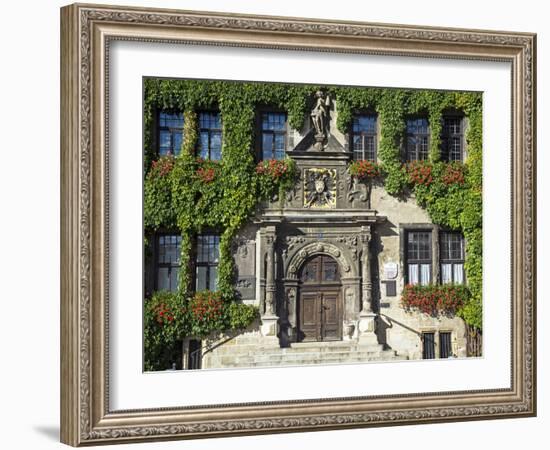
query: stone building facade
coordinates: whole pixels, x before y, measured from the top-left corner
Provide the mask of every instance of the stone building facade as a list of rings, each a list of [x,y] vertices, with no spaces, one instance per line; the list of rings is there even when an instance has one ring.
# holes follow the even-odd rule
[[[230,367],[356,361],[359,354],[368,360],[417,359],[424,357],[466,357],[466,330],[464,322],[459,317],[434,317],[418,312],[406,312],[400,304],[400,295],[407,281],[407,233],[418,229],[431,235],[431,281],[440,279],[439,249],[440,229],[432,223],[425,210],[416,205],[414,198],[398,199],[385,193],[383,185],[359,183],[349,172],[348,163],[353,157],[349,136],[336,130],[337,106],[333,102],[326,113],[326,124],[316,127],[314,122],[303,132],[287,130],[286,141],[287,155],[295,160],[300,178],[284,199],[275,198],[260,207],[252,221],[234,241],[234,258],[237,271],[237,287],[243,302],[258,305],[261,313],[261,323],[241,335],[212,342],[203,349],[203,368]],[[317,353],[316,358],[307,358],[304,350]]]

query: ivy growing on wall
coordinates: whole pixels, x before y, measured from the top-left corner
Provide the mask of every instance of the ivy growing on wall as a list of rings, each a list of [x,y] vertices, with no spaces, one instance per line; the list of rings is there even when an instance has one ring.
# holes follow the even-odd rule
[[[354,111],[369,110],[376,112],[380,123],[380,139],[378,155],[385,174],[384,187],[389,194],[401,197],[413,194],[418,204],[426,209],[434,223],[463,233],[466,241],[466,255],[465,268],[471,297],[456,312],[470,325],[481,330],[482,324],[482,94],[473,92],[452,92],[394,89],[335,87],[330,90],[337,99],[338,115],[337,127],[345,134],[349,129]],[[457,111],[463,113],[468,122],[466,135],[467,149],[467,158],[464,164],[457,163],[449,164],[441,161],[441,145],[442,117],[446,111]],[[420,114],[428,117],[430,128],[430,145],[428,162],[404,166],[402,154],[404,144],[406,117]]]
[[[255,112],[258,106],[265,105],[286,110],[290,127],[300,130],[307,117],[308,106],[319,86],[215,81],[146,79],[144,88],[145,158],[144,218],[146,230],[152,231],[163,228],[177,229],[182,233],[181,262],[190,261],[192,235],[208,229],[221,231],[218,282],[219,290],[226,299],[234,298],[234,271],[231,247],[232,238],[253,214],[259,202],[292,185],[294,168],[290,159],[285,162],[288,170],[283,173],[264,164],[258,167],[254,158]],[[381,133],[378,152],[385,188],[389,194],[402,198],[413,195],[420,206],[426,209],[433,222],[463,233],[467,244],[466,272],[471,296],[457,312],[469,324],[481,329],[481,264],[482,232],[481,227],[482,157],[482,99],[480,93],[375,88],[329,87],[328,92],[336,102],[338,113],[337,128],[347,134],[355,110],[371,110],[377,112]],[[430,170],[430,183],[419,182],[414,171],[420,168],[402,165],[402,151],[406,116],[423,113],[429,118],[431,134],[429,159],[422,170]],[[464,165],[453,165],[450,173],[449,164],[441,162],[440,147],[441,119],[444,112],[450,109],[461,111],[468,118],[467,141],[467,159]],[[153,133],[155,113],[159,110],[178,110],[184,112],[184,138],[179,156],[157,159]],[[197,141],[197,110],[218,108],[222,118],[222,160],[218,162],[198,160],[195,156]],[[189,265],[182,264],[179,281],[180,292],[184,296],[190,289]]]

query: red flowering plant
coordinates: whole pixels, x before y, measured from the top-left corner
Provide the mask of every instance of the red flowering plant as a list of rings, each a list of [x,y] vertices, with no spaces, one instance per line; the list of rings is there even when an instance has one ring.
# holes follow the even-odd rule
[[[408,177],[408,181],[413,184],[417,185],[421,185],[428,186],[434,181],[434,169],[432,164],[428,161],[412,161],[414,162],[407,163],[404,167]]]
[[[409,284],[404,287],[401,299],[401,304],[405,310],[419,310],[424,313],[431,316],[446,315],[454,315],[456,311],[466,304],[469,298],[469,289],[463,285],[446,284],[442,285],[413,285]]]
[[[188,333],[187,320],[186,314],[181,297],[176,292],[162,291],[157,291],[151,297],[144,300],[144,364],[145,370],[162,370],[171,367],[175,357],[171,349],[175,348],[179,339]]]
[[[355,177],[361,181],[368,181],[376,179],[382,176],[382,169],[380,165],[376,162],[367,160],[352,161],[349,166],[349,171],[351,175]]]
[[[457,162],[452,162],[454,163],[447,164],[444,171],[441,179],[444,184],[448,186],[454,184],[463,185],[465,182],[465,173],[466,167],[464,164]]]
[[[198,167],[195,173],[197,177],[202,183],[206,184],[210,183],[216,179],[219,174],[220,165],[219,161],[205,160],[201,158],[197,158],[197,163]]]
[[[190,334],[199,337],[203,337],[215,331],[221,331],[227,328],[227,308],[220,291],[215,291],[203,290],[195,293],[189,300],[186,308],[189,316]]]
[[[149,173],[149,177],[165,177],[171,172],[174,167],[175,160],[174,156],[169,152],[167,155],[159,157],[159,158],[151,163],[151,169]]]
[[[260,161],[256,167],[256,172],[260,194],[262,198],[270,199],[276,194],[277,190],[283,191],[293,186],[296,178],[296,169],[294,161],[290,158],[286,158],[282,160],[272,159]]]

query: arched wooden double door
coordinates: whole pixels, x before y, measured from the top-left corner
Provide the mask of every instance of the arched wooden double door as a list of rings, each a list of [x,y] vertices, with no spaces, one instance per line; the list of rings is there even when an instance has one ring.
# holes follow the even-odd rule
[[[300,281],[301,279],[298,313],[299,332],[297,337],[302,341],[330,341],[342,339],[342,301],[340,276],[338,264],[333,258],[325,255],[319,255],[313,257],[305,262],[301,272]]]

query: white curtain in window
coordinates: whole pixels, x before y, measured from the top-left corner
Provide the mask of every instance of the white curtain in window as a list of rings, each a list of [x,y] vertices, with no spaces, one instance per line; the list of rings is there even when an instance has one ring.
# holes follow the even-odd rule
[[[408,283],[414,285],[418,284],[419,278],[418,269],[418,265],[416,264],[409,264],[408,269]]]
[[[443,284],[450,283],[452,283],[453,280],[452,275],[452,264],[441,264],[441,280]]]
[[[196,289],[197,291],[201,291],[207,289],[207,267],[202,266],[198,266],[197,268],[196,285]]]
[[[455,264],[454,267],[454,282],[457,284],[463,284],[464,282],[464,273],[463,264]]]
[[[211,291],[216,291],[217,289],[217,267],[211,267],[210,269],[209,280],[209,284],[208,289]]]
[[[421,264],[421,277],[420,281],[422,285],[426,285],[430,283],[431,279],[430,274],[431,270],[430,269],[430,264]]]
[[[169,290],[170,288],[170,284],[169,273],[168,268],[164,267],[162,267],[158,269],[157,283],[158,283],[157,289],[160,290]]]

